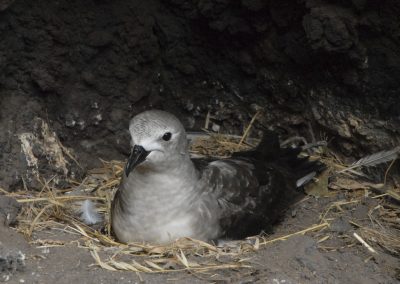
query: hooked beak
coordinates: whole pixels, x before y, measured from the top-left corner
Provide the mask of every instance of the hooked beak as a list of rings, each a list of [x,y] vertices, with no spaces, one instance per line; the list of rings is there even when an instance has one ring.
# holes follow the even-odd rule
[[[132,148],[132,149],[126,165],[125,168],[125,172],[126,176],[129,176],[130,173],[136,166],[145,161],[147,156],[149,155],[150,151],[146,151],[142,146],[136,145]]]

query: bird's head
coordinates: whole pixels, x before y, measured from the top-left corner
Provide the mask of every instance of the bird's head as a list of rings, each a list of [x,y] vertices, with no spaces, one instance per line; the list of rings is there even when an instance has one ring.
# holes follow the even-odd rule
[[[158,110],[149,110],[136,115],[130,122],[129,130],[131,137],[132,146],[131,153],[125,168],[125,173],[127,177],[134,168],[153,169],[164,169],[173,166],[173,163],[179,163],[182,159],[188,155],[186,133],[184,128],[180,121],[173,115],[167,112]]]

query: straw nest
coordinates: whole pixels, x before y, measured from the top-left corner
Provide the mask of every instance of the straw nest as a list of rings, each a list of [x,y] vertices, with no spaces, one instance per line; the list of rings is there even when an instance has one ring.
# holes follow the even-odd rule
[[[33,244],[42,247],[66,246],[67,242],[56,238],[41,239],[39,232],[46,230],[60,230],[69,235],[78,246],[89,251],[97,265],[108,270],[125,270],[137,272],[160,273],[175,271],[205,272],[220,269],[237,269],[251,266],[247,261],[251,253],[274,242],[283,241],[295,235],[312,233],[324,249],[323,242],[330,238],[329,226],[344,210],[343,208],[359,204],[367,194],[378,201],[378,205],[369,212],[370,220],[367,225],[352,223],[356,229],[352,244],[362,244],[374,255],[378,246],[394,254],[400,254],[399,229],[400,208],[396,202],[400,202],[398,189],[387,190],[374,184],[364,183],[352,175],[346,174],[337,176],[334,183],[328,184],[328,179],[336,170],[345,168],[337,157],[327,151],[322,157],[319,153],[317,158],[323,159],[329,168],[315,183],[306,189],[309,194],[317,196],[330,195],[345,191],[347,195],[345,200],[332,202],[320,214],[319,223],[283,236],[272,238],[265,235],[254,236],[242,241],[228,242],[220,246],[188,238],[179,239],[168,245],[159,245],[144,243],[123,244],[116,241],[111,234],[109,213],[113,195],[118,187],[123,170],[123,161],[102,161],[103,167],[89,171],[86,177],[81,181],[70,180],[70,188],[61,190],[55,187],[51,180],[41,180],[42,187],[40,191],[23,190],[11,193],[2,191],[7,195],[15,198],[24,205],[18,219],[17,229],[31,240]],[[251,147],[243,137],[235,137],[224,135],[210,135],[206,137],[201,137],[192,143],[192,152],[198,155],[227,156],[235,151],[248,149]],[[80,202],[89,199],[95,201],[98,210],[104,218],[101,226],[88,226],[81,222],[77,210]]]

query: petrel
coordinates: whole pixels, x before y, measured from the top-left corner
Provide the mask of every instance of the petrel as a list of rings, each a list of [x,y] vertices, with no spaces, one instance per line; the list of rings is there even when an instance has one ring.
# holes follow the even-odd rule
[[[118,240],[125,243],[138,242],[167,243],[184,236],[206,241],[222,239],[237,239],[256,234],[268,229],[295,198],[299,196],[300,191],[296,187],[301,186],[307,178],[321,169],[321,164],[298,157],[301,149],[281,148],[277,136],[270,132],[265,133],[263,139],[255,150],[235,153],[230,159],[191,159],[188,149],[188,142],[184,127],[176,117],[168,112],[157,110],[149,110],[136,115],[130,122],[129,129],[132,140],[132,150],[125,167],[123,176],[119,187],[112,202],[111,221],[113,231]]]

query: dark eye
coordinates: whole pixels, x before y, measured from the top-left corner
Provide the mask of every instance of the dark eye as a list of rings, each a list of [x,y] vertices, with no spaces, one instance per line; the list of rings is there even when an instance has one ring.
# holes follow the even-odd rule
[[[172,134],[170,132],[166,132],[162,137],[163,140],[165,141],[169,141],[171,138]]]

